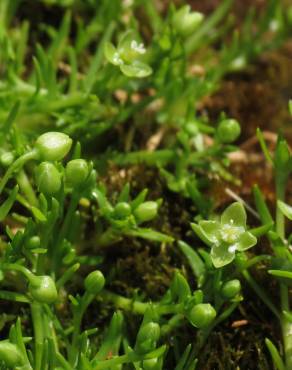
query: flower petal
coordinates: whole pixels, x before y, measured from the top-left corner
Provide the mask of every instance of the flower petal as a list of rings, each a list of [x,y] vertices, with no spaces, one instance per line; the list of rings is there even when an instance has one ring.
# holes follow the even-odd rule
[[[221,217],[221,224],[230,224],[234,226],[240,226],[245,228],[246,226],[246,212],[243,206],[240,202],[236,202],[227,207],[226,209],[223,213]]]
[[[230,247],[231,246],[226,243],[225,243],[218,246],[214,246],[211,251],[211,257],[213,264],[216,268],[219,268],[224,266],[232,262],[235,256],[235,251],[230,248]]]
[[[149,76],[151,73],[152,75],[152,68],[148,65],[139,61],[135,61],[131,63],[133,64],[125,64],[120,66],[122,73],[129,77],[142,78]]]
[[[202,231],[205,236],[210,242],[214,244],[218,244],[220,239],[220,230],[221,226],[219,222],[215,221],[204,221],[204,220],[199,222],[199,225]]]
[[[237,242],[237,250],[242,251],[246,250],[254,246],[257,242],[257,238],[249,232],[248,233],[247,231],[240,235],[240,236]]]

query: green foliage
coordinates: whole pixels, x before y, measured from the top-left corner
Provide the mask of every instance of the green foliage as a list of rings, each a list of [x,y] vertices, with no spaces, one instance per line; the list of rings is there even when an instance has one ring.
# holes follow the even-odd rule
[[[277,204],[274,218],[258,186],[254,188],[255,203],[261,224],[253,229],[247,229],[247,215],[241,201],[229,205],[219,219],[214,202],[206,193],[212,177],[238,184],[230,169],[230,153],[238,149],[233,144],[245,126],[223,112],[214,122],[199,110],[200,101],[216,91],[225,75],[242,69],[262,53],[281,44],[291,31],[291,20],[280,1],[271,0],[259,17],[252,9],[239,28],[228,15],[233,0],[223,0],[211,15],[205,17],[183,2],[176,8],[172,3],[161,12],[154,1],[41,0],[32,2],[1,0],[0,5],[0,219],[1,223],[0,264],[0,300],[17,302],[12,315],[3,325],[15,319],[0,342],[0,369],[15,368],[21,370],[96,370],[101,369],[194,370],[206,341],[214,328],[229,317],[242,300],[241,281],[245,279],[280,322],[284,338],[283,355],[268,338],[266,344],[278,369],[291,370],[291,313],[288,296],[292,270],[290,236],[286,234],[284,217],[292,218],[291,206],[286,203],[285,192],[292,166],[289,144],[279,135],[274,154],[270,153],[261,130],[257,132],[260,144],[275,173]],[[176,269],[164,294],[150,300],[142,289],[127,291],[127,285],[119,287],[126,295],[116,294],[114,283],[118,269],[117,258],[135,259],[134,247],[137,251],[149,249],[154,259],[160,250],[166,255],[185,258],[194,276],[193,280],[177,259],[170,268],[163,262],[160,267],[166,271]],[[197,245],[194,249],[188,233],[181,232],[177,247],[178,231],[171,218],[166,219],[166,208],[175,209],[174,198],[187,203],[196,218],[191,225],[197,235],[210,249]],[[280,301],[279,308],[248,270],[260,261],[266,263],[267,276],[279,283]],[[252,255],[256,249],[246,252],[266,235],[271,245],[272,255]],[[161,191],[146,180],[149,167],[156,173]],[[186,328],[192,336],[176,345],[175,335]],[[153,268],[153,285],[161,285],[162,277],[156,280]],[[136,278],[143,283],[144,275]],[[135,167],[140,171],[135,179]]]

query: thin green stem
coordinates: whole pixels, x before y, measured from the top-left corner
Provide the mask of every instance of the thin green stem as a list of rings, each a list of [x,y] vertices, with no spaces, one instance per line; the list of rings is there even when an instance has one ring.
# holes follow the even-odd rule
[[[289,299],[289,291],[287,285],[284,283],[280,283],[280,290],[281,312],[282,314],[280,319],[284,344],[285,360],[287,370],[292,370],[292,324],[282,312],[290,312]],[[276,214],[276,230],[280,238],[283,240],[285,239],[285,219],[283,214],[277,205]],[[285,201],[286,179],[283,179],[282,175],[276,173],[276,190],[277,200]]]
[[[53,270],[55,274],[57,274],[59,266],[60,266],[60,257],[62,252],[61,247],[63,241],[66,236],[71,224],[72,218],[75,211],[77,207],[79,200],[79,196],[76,194],[72,194],[72,197],[71,197],[69,206],[61,229],[59,233],[58,238],[56,243],[53,247],[52,254]]]
[[[34,276],[32,272],[23,266],[22,265],[14,264],[4,264],[4,265],[0,267],[4,270],[12,270],[20,272],[30,281],[34,278]]]
[[[74,309],[74,313],[73,322],[74,329],[72,339],[72,343],[69,354],[69,361],[71,365],[75,367],[77,366],[78,358],[78,343],[79,339],[82,320],[84,314],[87,308],[95,297],[94,295],[87,292],[86,291],[80,302],[79,306]]]
[[[37,302],[35,302],[31,304],[31,312],[34,330],[35,342],[35,355],[34,370],[42,370],[41,365],[42,367],[42,360],[44,345],[44,331],[43,318],[42,316],[43,314],[41,305]]]
[[[106,301],[114,303],[116,307],[127,311],[130,311],[136,314],[141,314],[142,316],[149,307],[149,304],[147,303],[140,302],[134,301],[128,298],[123,297],[119,295],[108,291],[104,289],[104,290],[101,291],[99,296]]]
[[[168,335],[170,333],[176,328],[180,326],[181,326],[185,319],[184,315],[180,314],[176,314],[169,320],[168,320],[167,324],[162,325],[161,328],[161,335],[164,336]]]
[[[24,154],[15,161],[13,163],[7,170],[0,182],[0,194],[1,194],[7,182],[13,174],[15,172],[20,170],[28,160],[36,159],[38,154],[36,150],[32,150]]]
[[[163,315],[174,314],[178,314],[182,312],[183,308],[182,304],[163,305],[158,302],[148,303],[134,301],[128,298],[123,297],[115,293],[110,292],[104,289],[99,296],[105,300],[113,303],[116,307],[124,310],[133,312],[135,314],[139,314],[143,315],[149,307],[153,308],[157,314]]]

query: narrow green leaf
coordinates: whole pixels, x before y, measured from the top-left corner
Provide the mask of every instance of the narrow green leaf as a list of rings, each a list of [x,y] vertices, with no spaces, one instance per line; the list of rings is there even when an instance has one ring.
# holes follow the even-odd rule
[[[273,228],[274,224],[274,222],[272,222],[265,225],[260,226],[255,228],[249,229],[249,232],[256,237],[259,237],[264,235]]]
[[[267,147],[264,137],[261,130],[258,128],[257,127],[256,134],[258,139],[262,150],[266,159],[270,164],[274,165],[274,162],[268,148]]]
[[[282,201],[278,200],[277,205],[283,214],[284,215],[290,220],[292,220],[292,207],[288,205]]]
[[[16,102],[13,106],[7,118],[6,119],[2,128],[2,133],[3,137],[7,137],[6,136],[10,130],[16,118],[19,111],[20,105],[20,101],[16,101]]]
[[[29,23],[26,19],[21,25],[20,35],[20,39],[17,44],[16,57],[16,70],[18,74],[22,74],[21,73],[25,67],[25,63],[24,61],[27,51],[28,40],[29,30]]]
[[[267,338],[265,338],[265,343],[270,353],[273,360],[275,367],[276,365],[277,370],[286,370],[284,363],[276,347],[272,342],[272,341]]]
[[[261,220],[263,224],[270,224],[274,222],[270,212],[266,203],[264,197],[262,193],[257,185],[256,184],[253,188],[253,193],[257,210],[259,214]]]
[[[288,320],[291,324],[292,322],[292,313],[290,312],[288,312],[284,310],[283,313],[283,314],[287,321]]]
[[[206,272],[204,263],[198,254],[193,248],[183,241],[179,241],[178,244],[180,248],[184,254],[187,259],[192,270],[197,279],[202,283],[202,280],[205,275]]]
[[[154,230],[146,228],[138,228],[134,230],[130,230],[126,232],[127,235],[137,237],[141,237],[141,238],[150,240],[158,242],[172,243],[175,240],[170,236]]]
[[[71,12],[67,11],[64,16],[59,30],[51,45],[50,44],[49,52],[55,64],[56,65],[62,56],[66,43],[67,42],[70,30],[71,22]]]
[[[35,91],[32,97],[32,99],[38,95],[40,91],[42,83],[42,73],[41,69],[40,64],[37,58],[33,57],[34,70],[35,74]]]
[[[98,362],[105,359],[110,351],[113,355],[117,354],[120,346],[122,335],[123,320],[123,316],[121,312],[116,312],[113,316],[111,321],[106,335],[99,350],[91,362],[92,367],[97,366]]]
[[[133,210],[139,206],[140,204],[144,202],[148,193],[148,189],[143,189],[136,197],[136,198],[132,200],[131,205],[132,210]]]
[[[42,222],[46,222],[47,220],[46,216],[37,208],[33,206],[30,209],[33,215],[37,221]]]
[[[179,362],[175,368],[175,370],[185,370],[185,365],[188,359],[189,355],[191,351],[192,345],[190,344],[189,343],[183,353],[183,354],[180,359]]]
[[[120,193],[118,197],[117,202],[127,202],[129,201],[130,191],[130,184],[128,183],[126,183]]]
[[[16,199],[18,192],[19,188],[17,184],[11,192],[9,196],[1,206],[0,209],[0,221],[2,221],[5,219],[13,205]]]
[[[272,275],[277,277],[281,277],[285,278],[292,279],[292,273],[291,271],[277,270],[268,270],[268,273]]]
[[[199,225],[195,223],[191,223],[191,227],[192,229],[201,240],[207,245],[211,247],[212,247],[212,244]]]

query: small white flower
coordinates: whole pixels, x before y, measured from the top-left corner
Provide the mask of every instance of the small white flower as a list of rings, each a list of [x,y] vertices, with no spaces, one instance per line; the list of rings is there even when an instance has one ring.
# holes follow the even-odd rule
[[[133,40],[131,43],[131,48],[135,51],[140,54],[144,54],[146,51],[146,50],[143,43],[138,44],[136,40]]]
[[[122,65],[123,63],[123,61],[120,57],[119,53],[117,52],[116,52],[113,57],[113,61],[115,64]]]

